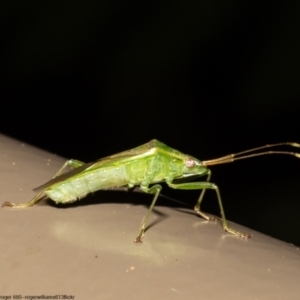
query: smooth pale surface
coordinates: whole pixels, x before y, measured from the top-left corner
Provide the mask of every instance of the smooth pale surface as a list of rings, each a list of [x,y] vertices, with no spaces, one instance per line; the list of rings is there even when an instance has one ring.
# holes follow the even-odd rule
[[[252,240],[244,240],[223,232],[219,224],[209,223],[196,216],[192,210],[157,206],[150,220],[143,244],[136,244],[132,242],[137,235],[141,221],[151,201],[151,196],[136,193],[114,192],[107,191],[94,194],[72,206],[55,206],[51,201],[42,201],[32,208],[16,209],[6,207],[0,209],[1,229],[0,233],[1,249],[0,255],[1,265],[0,297],[17,295],[40,296],[70,295],[77,299],[218,299],[227,300],[258,299],[300,299],[300,252],[298,248],[229,222],[233,228],[253,234]],[[20,203],[28,202],[34,195],[32,189],[49,180],[64,163],[64,159],[0,135],[0,165],[1,169],[0,192],[0,202],[8,201]]]

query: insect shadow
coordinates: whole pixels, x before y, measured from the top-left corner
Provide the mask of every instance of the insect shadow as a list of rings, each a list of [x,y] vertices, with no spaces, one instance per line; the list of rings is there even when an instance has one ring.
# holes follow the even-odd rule
[[[66,209],[79,207],[93,205],[99,205],[99,209],[101,209],[100,204],[122,204],[141,205],[147,208],[149,207],[149,203],[151,203],[152,195],[144,193],[139,187],[137,187],[130,189],[123,187],[118,187],[116,188],[112,188],[105,190],[100,190],[96,192],[90,194],[85,197],[79,201],[76,201],[72,203],[59,203],[57,204],[45,195],[43,197],[40,202],[36,204],[42,206],[46,205],[54,208],[61,209]],[[163,194],[160,194],[156,207],[153,208],[153,212],[159,217],[151,222],[149,224],[145,229],[145,232],[151,228],[157,225],[165,220],[169,218],[169,215],[160,211],[157,207],[166,207],[170,208],[175,211],[197,217],[191,205],[177,199],[167,196]],[[201,219],[201,224],[206,224],[209,223],[205,220]]]
[[[72,203],[57,204],[50,199],[45,195],[40,203],[44,202],[47,205],[60,209],[65,209],[91,205],[99,205],[107,203],[122,204],[140,205],[144,206],[148,208],[152,198],[152,194],[147,194],[142,191],[137,187],[132,189],[123,188],[123,187],[117,188],[102,190],[96,192],[88,195],[79,201],[76,201]],[[159,200],[156,206],[153,211],[159,218],[150,223],[146,228],[145,231],[158,224],[169,217],[169,215],[160,211],[157,207],[161,206],[165,206],[175,210],[179,210],[179,207],[186,207],[191,208],[191,207],[180,201],[170,197],[160,194]]]

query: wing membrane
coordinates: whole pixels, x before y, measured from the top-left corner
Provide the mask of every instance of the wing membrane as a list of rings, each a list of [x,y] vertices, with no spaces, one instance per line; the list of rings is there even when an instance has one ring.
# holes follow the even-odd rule
[[[53,178],[44,184],[34,189],[34,191],[38,191],[43,190],[57,183],[64,181],[81,174],[82,173],[86,173],[101,169],[102,168],[107,168],[114,167],[122,163],[123,164],[130,161],[149,156],[154,153],[150,148],[147,152],[141,145],[140,147],[126,151],[110,156],[100,159],[96,161],[85,164],[77,168],[71,170],[58,176]]]

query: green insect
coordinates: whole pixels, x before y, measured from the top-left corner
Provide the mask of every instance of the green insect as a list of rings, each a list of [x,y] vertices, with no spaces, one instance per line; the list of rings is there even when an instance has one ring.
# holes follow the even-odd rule
[[[139,233],[134,242],[142,242],[148,220],[162,189],[160,182],[165,182],[170,187],[175,189],[192,190],[202,190],[199,198],[194,208],[197,214],[209,221],[217,221],[221,223],[224,230],[232,234],[245,238],[250,238],[249,234],[243,233],[235,230],[229,227],[225,215],[218,186],[210,182],[211,172],[206,166],[232,162],[236,160],[263,155],[274,154],[283,154],[292,155],[300,158],[300,154],[298,153],[283,151],[259,151],[263,149],[286,145],[294,147],[300,147],[299,143],[280,143],[264,146],[206,161],[201,161],[189,155],[184,154],[156,140],[153,140],[143,145],[111,156],[106,157],[90,163],[84,163],[73,159],[66,162],[54,177],[54,178],[33,191],[40,191],[29,203],[23,204],[17,204],[6,201],[3,205],[17,208],[30,207],[46,196],[58,203],[70,203],[78,200],[95,191],[112,187],[124,186],[130,188],[140,186],[141,190],[147,193],[154,194],[152,202],[147,213],[142,222]],[[207,189],[215,190],[220,208],[221,215],[221,219],[209,216],[200,210],[200,206],[204,195]],[[183,179],[187,181],[202,176],[206,176],[206,181],[178,183],[178,180]],[[74,168],[68,172],[62,173],[64,169],[69,166]]]

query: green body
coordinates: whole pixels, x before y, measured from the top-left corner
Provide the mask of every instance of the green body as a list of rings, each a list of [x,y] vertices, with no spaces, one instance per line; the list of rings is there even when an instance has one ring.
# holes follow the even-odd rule
[[[66,203],[73,202],[83,197],[92,192],[102,189],[106,189],[111,187],[126,186],[130,188],[138,185],[143,189],[147,188],[151,184],[165,181],[170,184],[175,179],[181,178],[192,175],[203,175],[207,173],[207,168],[201,165],[200,161],[171,148],[156,140],[153,140],[148,143],[136,148],[111,156],[101,159],[95,162],[82,165],[82,166],[56,177],[37,189],[43,189],[48,197],[58,203]],[[189,166],[186,165],[189,161]]]
[[[147,213],[142,222],[138,237],[133,241],[141,242],[146,229],[147,222],[162,188],[159,182],[165,182],[170,188],[190,190],[194,189],[202,191],[194,209],[196,213],[207,220],[217,221],[221,223],[224,230],[235,235],[246,238],[250,237],[250,234],[242,233],[230,228],[227,223],[218,186],[210,182],[211,172],[206,166],[231,162],[235,160],[269,154],[286,154],[295,156],[300,158],[300,153],[281,151],[267,151],[254,153],[263,149],[286,145],[294,147],[300,147],[299,143],[281,143],[264,146],[229,155],[215,159],[202,162],[195,158],[175,150],[156,140],[152,141],[136,148],[103,158],[94,162],[86,164],[76,160],[68,160],[54,177],[54,178],[36,189],[39,193],[28,203],[22,204],[18,204],[6,202],[2,205],[18,208],[30,207],[34,205],[45,196],[48,197],[57,203],[70,203],[82,198],[88,194],[95,191],[112,187],[124,186],[131,188],[138,185],[144,192],[154,194],[152,202]],[[221,214],[221,219],[209,216],[200,210],[200,206],[206,189],[210,189],[215,190]],[[178,183],[174,183],[174,180],[183,178],[190,179],[196,176],[207,176],[205,181]],[[68,165],[74,168],[74,169],[64,173],[63,172]]]

